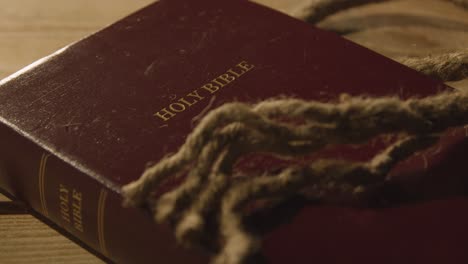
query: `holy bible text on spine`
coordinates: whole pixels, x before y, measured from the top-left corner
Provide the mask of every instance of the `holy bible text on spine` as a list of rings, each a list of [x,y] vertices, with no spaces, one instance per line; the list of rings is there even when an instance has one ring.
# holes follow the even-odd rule
[[[149,214],[142,210],[122,207],[121,186],[138,178],[148,162],[156,161],[179,147],[192,128],[192,119],[202,113],[207,106],[215,107],[231,101],[254,102],[271,97],[286,96],[325,101],[336,99],[342,93],[371,96],[396,95],[404,98],[430,95],[448,88],[440,83],[338,36],[259,5],[243,0],[216,1],[161,0],[112,25],[41,60],[2,81],[0,86],[0,186],[5,192],[22,200],[43,220],[108,260],[120,263],[206,263],[210,257],[203,252],[178,247],[168,226],[154,224]],[[343,208],[306,206],[290,221],[265,236],[262,252],[270,263],[341,263],[347,261],[366,263],[395,263],[395,259],[416,263],[468,259],[465,249],[468,244],[467,229],[462,226],[468,219],[466,199],[454,199],[378,211]],[[370,153],[351,151],[339,155],[359,160],[368,158]],[[457,142],[462,140],[457,129]],[[454,165],[449,173],[456,173]],[[454,240],[453,232],[460,232]]]

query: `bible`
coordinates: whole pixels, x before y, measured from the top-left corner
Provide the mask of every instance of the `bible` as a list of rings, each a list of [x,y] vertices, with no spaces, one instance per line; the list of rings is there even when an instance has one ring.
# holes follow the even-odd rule
[[[193,120],[209,109],[232,101],[253,102],[279,96],[294,97],[325,102],[336,99],[342,94],[374,96],[424,97],[452,88],[338,36],[257,4],[242,0],[218,1],[161,0],[82,40],[70,45],[10,76],[0,82],[0,135],[2,142],[0,153],[0,188],[7,194],[25,202],[37,217],[107,261],[118,263],[205,263],[211,258],[209,253],[196,249],[186,249],[176,243],[170,226],[153,222],[151,215],[140,209],[122,207],[122,186],[137,179],[149,162],[153,162],[178,149],[193,128]],[[261,252],[269,263],[340,263],[346,261],[369,263],[393,263],[400,261],[434,263],[446,262],[459,263],[468,260],[465,250],[468,241],[464,224],[468,219],[467,204],[461,179],[456,184],[460,189],[455,197],[446,197],[443,185],[435,200],[387,209],[358,209],[316,205],[305,203],[290,219],[266,233]],[[443,135],[440,143],[428,153],[411,158],[400,170],[425,171],[438,180],[455,174],[463,177],[465,128],[455,128]],[[382,147],[378,144],[362,150],[348,147],[333,154],[364,161]],[[415,192],[415,198],[432,198],[432,183]]]

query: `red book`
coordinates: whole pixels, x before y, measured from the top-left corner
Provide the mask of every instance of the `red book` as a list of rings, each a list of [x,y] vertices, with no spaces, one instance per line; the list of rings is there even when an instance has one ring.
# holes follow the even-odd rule
[[[448,88],[442,83],[429,78],[343,38],[259,5],[243,0],[215,1],[161,0],[81,41],[73,44],[3,80],[0,84],[0,187],[8,194],[26,202],[37,216],[104,259],[118,263],[206,263],[210,256],[203,252],[183,248],[177,245],[169,226],[154,224],[147,212],[140,209],[122,207],[121,187],[139,177],[148,162],[157,161],[168,153],[175,152],[193,128],[192,121],[212,101],[215,107],[234,100],[252,102],[281,95],[324,101],[337,98],[341,93],[376,96],[397,95],[403,98],[431,95]],[[413,157],[406,166],[412,170],[425,171],[433,180],[416,191],[414,199],[445,197],[437,200],[388,209],[358,209],[304,205],[289,222],[274,229],[265,236],[262,252],[269,263],[463,263],[468,262],[467,200],[461,197],[447,198],[442,187],[440,195],[432,195],[434,183],[453,176],[462,179],[466,142],[464,129],[455,129],[444,135],[437,152],[427,158],[430,170],[425,170],[423,157]],[[364,151],[341,151],[339,157],[364,160],[376,153],[376,147]],[[459,181],[459,193],[463,194],[463,181]]]

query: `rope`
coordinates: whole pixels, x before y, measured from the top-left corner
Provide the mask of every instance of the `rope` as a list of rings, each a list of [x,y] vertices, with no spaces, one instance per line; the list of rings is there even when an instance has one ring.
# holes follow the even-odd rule
[[[223,105],[205,115],[175,154],[167,156],[146,170],[139,179],[123,187],[124,205],[137,207],[144,206],[150,207],[156,222],[169,221],[174,227],[177,240],[187,246],[204,246],[215,252],[214,264],[231,264],[244,263],[261,249],[261,238],[248,230],[243,221],[250,203],[260,200],[285,200],[306,189],[308,197],[331,203],[352,204],[349,200],[336,201],[337,193],[344,197],[356,197],[375,186],[385,182],[388,174],[396,164],[417,152],[425,149],[437,142],[439,134],[448,128],[468,124],[468,91],[447,91],[428,97],[403,100],[397,97],[352,97],[343,94],[336,102],[322,102],[288,98],[272,99],[253,104],[234,102]],[[327,159],[314,161],[309,164],[295,164],[276,173],[266,172],[262,175],[241,175],[233,168],[238,160],[252,153],[268,153],[283,159],[293,160],[298,157],[304,157],[330,146],[345,144],[363,145],[376,138],[390,134],[400,135],[398,140],[366,162]],[[468,50],[421,58],[401,58],[400,62],[426,75],[446,81],[454,81],[468,77]],[[377,1],[365,0],[321,0],[303,10],[307,21],[315,23],[338,11]],[[187,175],[184,182],[175,189],[156,199],[151,193],[168,180],[181,175]],[[452,0],[457,4],[466,6],[464,0]]]
[[[323,20],[329,16],[337,13],[343,11],[353,8],[368,4],[388,1],[390,0],[309,0],[298,9],[292,12],[291,15],[297,18],[308,22],[314,24],[316,24]],[[463,8],[468,9],[468,0],[445,0]]]

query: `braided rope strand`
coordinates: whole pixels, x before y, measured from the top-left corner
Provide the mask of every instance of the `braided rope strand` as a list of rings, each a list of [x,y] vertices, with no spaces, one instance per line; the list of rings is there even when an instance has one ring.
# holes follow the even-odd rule
[[[388,175],[398,163],[436,143],[438,139],[438,134],[450,127],[468,124],[468,91],[446,91],[439,94],[423,98],[411,98],[404,100],[391,96],[375,98],[343,95],[335,102],[310,101],[288,98],[272,99],[252,104],[236,102],[226,104],[207,113],[175,154],[167,156],[153,166],[147,168],[140,178],[122,188],[125,206],[141,206],[147,204],[152,206],[155,222],[170,221],[173,225],[178,243],[189,246],[203,246],[215,253],[213,264],[236,264],[245,263],[249,257],[259,252],[261,245],[261,237],[250,232],[244,222],[248,205],[260,199],[273,203],[287,199],[293,195],[302,194],[325,203],[346,206],[354,206],[354,199],[388,180]],[[377,137],[390,134],[405,135],[366,162],[326,159],[313,161],[309,164],[290,166],[277,173],[235,176],[234,166],[240,158],[253,153],[263,152],[285,159],[292,159],[309,155],[329,146],[344,144],[364,145]],[[468,49],[445,54],[420,58],[402,58],[398,61],[424,74],[445,81],[455,81],[468,77]],[[382,2],[387,0],[312,0],[295,15],[309,22],[316,23],[337,12],[369,3]],[[176,188],[156,199],[150,194],[168,179],[180,175],[187,175],[185,181]],[[446,0],[463,7],[468,8],[467,0]],[[207,238],[214,246],[205,244]]]

